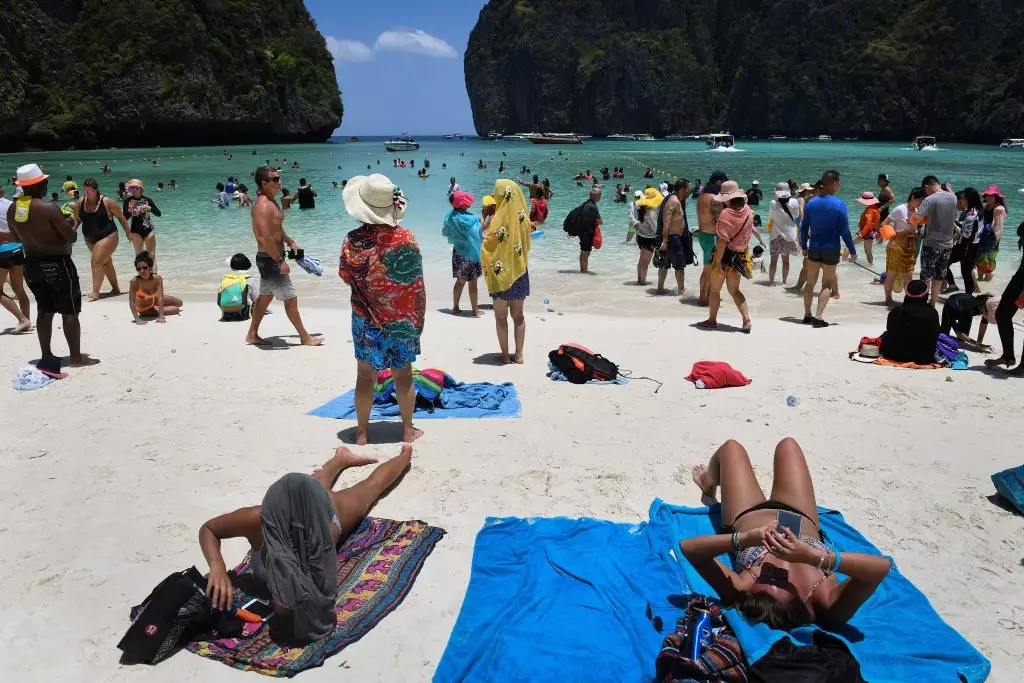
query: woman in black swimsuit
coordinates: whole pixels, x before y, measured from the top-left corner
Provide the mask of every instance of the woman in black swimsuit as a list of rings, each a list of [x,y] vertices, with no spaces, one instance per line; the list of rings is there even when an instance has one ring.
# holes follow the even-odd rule
[[[151,199],[143,195],[144,188],[141,179],[131,179],[126,185],[127,197],[124,201],[122,207],[123,214],[130,217],[130,232],[129,237],[135,250],[136,255],[146,251],[154,261],[154,273],[156,270],[156,255],[155,232],[151,216],[161,216],[161,212]]]
[[[110,281],[112,295],[120,294],[116,273],[112,257],[119,243],[119,238],[114,218],[118,219],[126,235],[130,237],[128,224],[123,213],[112,198],[100,194],[98,182],[90,177],[83,183],[84,195],[73,206],[76,222],[80,223],[84,239],[91,254],[92,288],[87,296],[90,301],[99,300],[99,291],[105,278]]]
[[[844,624],[873,593],[892,567],[887,557],[831,549],[821,534],[812,480],[801,448],[791,437],[778,444],[774,457],[774,473],[770,497],[765,498],[744,448],[734,440],[727,441],[713,455],[708,465],[693,467],[693,479],[701,489],[706,503],[713,502],[718,486],[722,488],[721,520],[723,525],[722,534],[683,539],[679,546],[685,557],[726,603],[736,606],[748,619],[766,623],[773,628],[787,630],[809,623]],[[733,568],[727,567],[714,558],[725,553],[733,554]],[[836,577],[837,571],[849,577],[840,583]],[[790,528],[779,525],[782,521],[790,524]],[[796,533],[790,530],[795,519]]]

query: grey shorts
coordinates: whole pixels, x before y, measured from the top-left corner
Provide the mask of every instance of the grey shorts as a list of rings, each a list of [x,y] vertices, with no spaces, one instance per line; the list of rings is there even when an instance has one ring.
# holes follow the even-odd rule
[[[288,274],[271,277],[261,276],[259,286],[259,296],[273,296],[282,301],[286,301],[295,298],[297,294],[290,277]]]

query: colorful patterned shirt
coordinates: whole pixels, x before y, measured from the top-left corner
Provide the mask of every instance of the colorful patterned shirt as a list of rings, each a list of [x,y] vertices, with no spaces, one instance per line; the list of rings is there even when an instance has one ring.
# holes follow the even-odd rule
[[[338,275],[352,288],[351,302],[353,313],[395,339],[414,339],[419,337],[424,327],[426,300],[421,253],[412,232],[400,226],[393,227],[364,225],[350,232],[342,248]]]

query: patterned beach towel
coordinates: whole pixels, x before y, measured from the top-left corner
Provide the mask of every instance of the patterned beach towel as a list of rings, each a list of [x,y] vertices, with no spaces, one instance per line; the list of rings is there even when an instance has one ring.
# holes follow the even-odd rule
[[[219,661],[231,667],[277,677],[291,677],[309,668],[321,666],[326,659],[362,637],[399,605],[409,592],[426,559],[445,533],[443,529],[432,527],[421,521],[397,521],[367,517],[338,552],[339,591],[334,610],[337,618],[336,627],[331,634],[302,648],[282,646],[272,641],[268,624],[245,624],[242,637],[189,643],[187,649],[198,655]],[[253,597],[235,587],[234,604],[240,607]],[[249,555],[234,570],[237,575],[249,572]]]

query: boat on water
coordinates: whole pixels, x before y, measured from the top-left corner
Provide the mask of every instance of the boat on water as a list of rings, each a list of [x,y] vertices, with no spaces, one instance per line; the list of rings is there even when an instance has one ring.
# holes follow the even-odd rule
[[[416,151],[421,147],[414,137],[407,134],[402,135],[393,137],[384,143],[386,150],[390,152],[405,151]]]
[[[519,140],[523,141],[527,140],[530,136],[539,135],[538,133],[534,132],[530,132],[528,133],[519,133],[508,135],[504,135],[503,139],[508,140]]]
[[[713,149],[726,148],[735,148],[735,139],[733,135],[728,133],[719,133],[717,134],[711,134],[707,135],[706,146]]]
[[[655,141],[655,136],[648,134],[638,134],[633,136],[636,141],[645,141],[643,142]]]
[[[459,133],[452,133],[448,134],[441,135],[442,140],[460,140],[465,139],[463,135]]]
[[[770,141],[784,141],[788,140],[788,137],[783,135],[772,135],[767,139]]]
[[[582,144],[581,138],[577,135],[573,133],[546,133],[542,134],[531,134],[525,139],[534,144]]]
[[[484,139],[492,141],[495,140],[500,140],[504,138],[503,134],[492,130],[488,132]]]
[[[829,135],[824,135],[824,134],[818,136],[815,141],[818,142],[831,142],[833,141],[831,136]]]
[[[926,135],[918,135],[913,142],[913,146],[915,150],[920,151],[928,147],[934,148],[936,145],[936,139],[934,136]]]
[[[669,140],[676,141],[683,140],[687,139],[687,136],[680,134],[670,134],[665,137],[665,140]]]
[[[635,136],[631,134],[612,134],[607,136],[607,140],[618,140],[631,141],[635,140]]]
[[[352,142],[359,142],[360,140],[361,139],[357,136],[350,136],[349,141]]]
[[[1006,149],[1024,149],[1024,138],[1006,138],[1000,143],[999,147]]]

